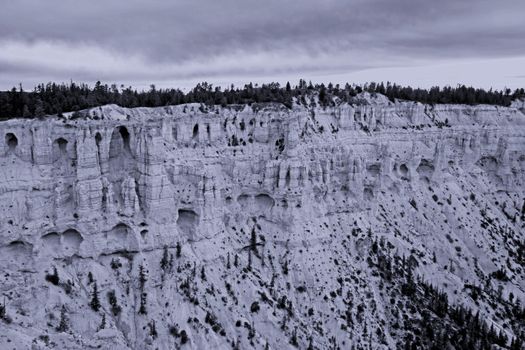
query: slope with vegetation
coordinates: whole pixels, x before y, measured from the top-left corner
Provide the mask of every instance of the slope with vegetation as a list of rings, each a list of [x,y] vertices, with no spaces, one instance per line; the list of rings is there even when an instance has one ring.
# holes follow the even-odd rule
[[[210,105],[250,104],[264,102],[274,102],[281,103],[290,108],[294,98],[306,106],[308,96],[313,92],[318,93],[321,105],[327,106],[333,104],[335,100],[348,103],[350,99],[363,91],[382,94],[392,100],[399,99],[431,104],[466,104],[470,105],[483,104],[509,106],[514,99],[525,98],[525,89],[487,90],[459,85],[455,87],[435,87],[428,89],[405,87],[395,84],[373,83],[361,85],[315,84],[300,80],[299,84],[293,87],[288,83],[283,87],[278,83],[255,85],[250,83],[241,88],[233,86],[223,89],[204,82],[199,84],[186,93],[178,89],[157,89],[153,84],[149,91],[138,91],[130,87],[103,84],[98,81],[93,88],[85,84],[61,84],[51,83],[38,85],[32,92],[24,91],[22,87],[13,88],[9,91],[0,92],[0,119],[23,117],[27,118],[69,112],[111,104],[116,104],[122,107],[155,107],[188,103],[200,103]]]
[[[154,108],[124,108],[113,104],[46,118],[14,119],[0,122],[0,293],[0,349],[12,349],[341,349],[523,349],[525,326],[525,116],[520,108],[483,105],[429,105],[397,100],[393,102],[381,94],[362,92],[344,102],[328,90],[305,88],[289,108],[280,103],[226,104],[196,103]],[[293,89],[274,89],[274,93],[293,94]]]

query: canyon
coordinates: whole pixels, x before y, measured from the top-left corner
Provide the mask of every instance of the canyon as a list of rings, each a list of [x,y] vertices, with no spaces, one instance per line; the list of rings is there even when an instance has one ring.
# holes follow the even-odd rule
[[[0,292],[6,315],[0,323],[1,349],[75,349],[98,348],[126,349],[337,348],[399,348],[409,339],[422,337],[404,324],[426,317],[420,310],[412,311],[398,284],[409,275],[443,292],[451,305],[461,305],[479,314],[486,324],[506,336],[509,343],[524,330],[523,323],[504,310],[517,303],[525,304],[525,102],[516,100],[512,106],[427,105],[406,101],[391,101],[379,94],[361,93],[350,102],[321,107],[313,96],[310,105],[294,104],[291,110],[278,103],[220,106],[195,104],[131,109],[110,105],[44,118],[0,121]],[[95,294],[100,306],[92,305]]]

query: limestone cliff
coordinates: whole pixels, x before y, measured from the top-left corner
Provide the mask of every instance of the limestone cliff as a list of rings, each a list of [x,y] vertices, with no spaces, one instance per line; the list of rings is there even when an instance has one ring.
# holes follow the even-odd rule
[[[431,106],[361,94],[351,103],[324,108],[295,106],[290,110],[276,104],[218,107],[191,105],[128,109],[110,105],[85,111],[82,119],[69,115],[41,120],[11,120],[0,123],[0,286],[10,323],[0,321],[0,348],[10,348],[10,341],[22,348],[82,348],[97,347],[117,349],[227,348],[286,348],[296,346],[319,348],[361,346],[396,348],[403,336],[391,324],[396,315],[382,286],[385,282],[373,271],[374,258],[368,255],[378,240],[393,255],[412,258],[414,273],[447,293],[451,301],[480,311],[489,322],[512,338],[515,332],[498,310],[501,298],[525,301],[524,263],[521,250],[525,247],[525,116],[519,104],[509,107],[448,105]],[[101,306],[97,312],[90,308],[95,282]],[[59,331],[60,310],[65,305],[68,331]],[[486,295],[474,300],[467,286],[480,287]],[[60,281],[56,284],[45,281],[55,267]],[[490,278],[491,274],[504,269],[506,279]],[[142,266],[146,277],[138,277]]]

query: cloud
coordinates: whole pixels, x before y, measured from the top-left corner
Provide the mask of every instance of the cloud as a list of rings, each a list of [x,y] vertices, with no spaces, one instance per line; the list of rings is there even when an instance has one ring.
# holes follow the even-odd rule
[[[325,51],[313,53],[300,48],[265,50],[247,50],[237,49],[207,57],[200,56],[178,62],[162,61],[155,62],[150,60],[139,52],[126,55],[118,51],[106,49],[97,45],[87,44],[70,45],[60,41],[41,41],[30,43],[15,41],[0,41],[0,72],[7,74],[42,74],[55,75],[62,81],[77,77],[91,81],[113,79],[122,81],[150,79],[154,81],[162,80],[193,79],[205,77],[217,77],[226,78],[230,75],[245,76],[265,74],[329,71],[333,69],[355,70],[380,66],[382,61],[379,55],[373,56],[369,51],[367,62],[359,59],[359,52],[341,52],[337,55],[330,51]]]
[[[225,80],[242,77],[246,79],[287,76],[327,75],[393,67],[413,67],[455,59],[479,60],[525,56],[525,28],[520,17],[525,7],[522,0],[507,0],[504,6],[492,1],[479,0],[475,3],[444,0],[434,3],[412,0],[321,0],[287,1],[185,0],[173,2],[154,0],[124,0],[80,2],[71,0],[19,0],[5,2],[0,16],[0,88],[26,81],[31,85],[46,80],[104,80],[139,84],[188,80]]]

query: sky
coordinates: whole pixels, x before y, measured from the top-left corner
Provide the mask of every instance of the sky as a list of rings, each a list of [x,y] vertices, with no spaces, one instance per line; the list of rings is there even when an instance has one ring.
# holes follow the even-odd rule
[[[357,83],[387,81],[419,87],[465,84],[484,88],[525,87],[525,0],[441,0],[437,1],[407,0],[166,0],[2,0],[0,7],[0,89],[7,89],[21,84],[26,90],[44,82],[84,82],[92,84],[97,81],[146,89],[150,86],[188,88],[203,80],[221,86],[290,81],[293,85],[301,78],[319,83]]]

